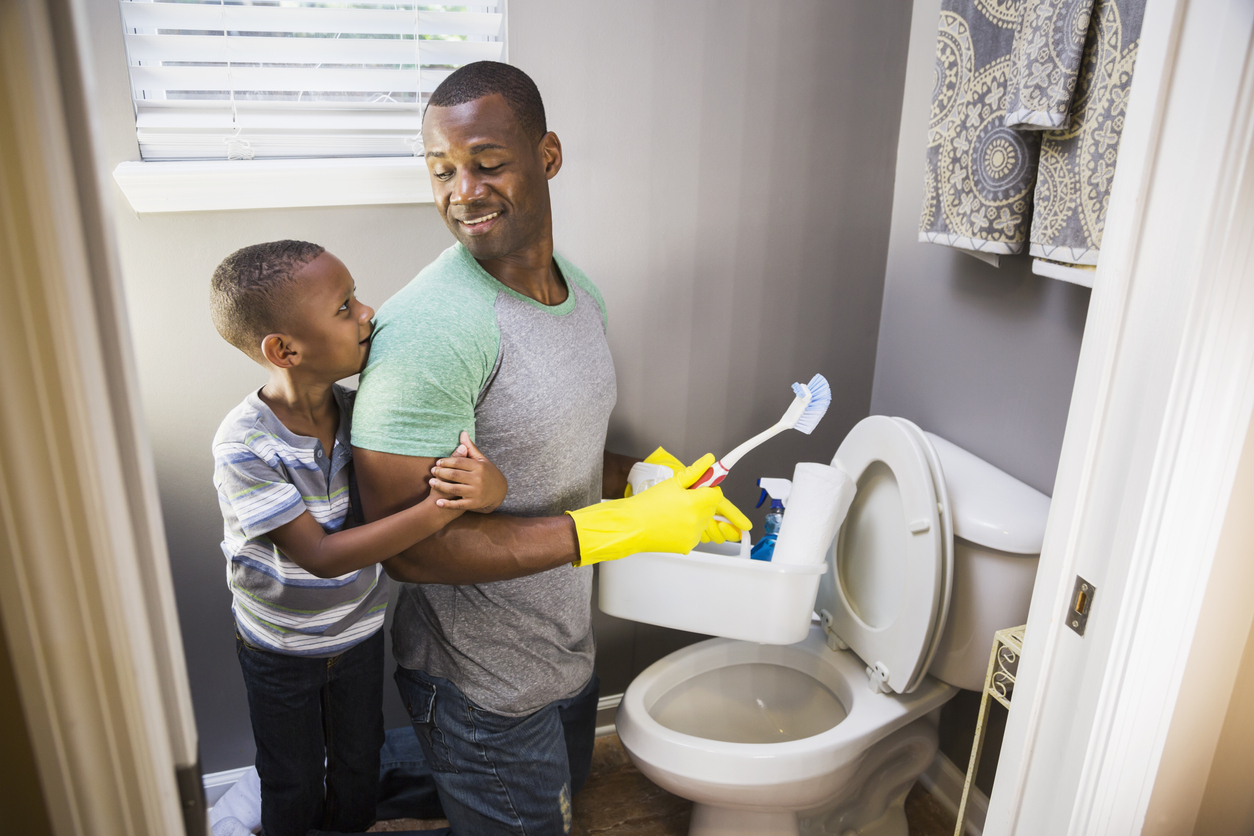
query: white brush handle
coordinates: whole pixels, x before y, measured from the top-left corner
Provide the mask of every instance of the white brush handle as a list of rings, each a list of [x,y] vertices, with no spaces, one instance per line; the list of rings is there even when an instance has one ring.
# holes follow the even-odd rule
[[[791,425],[781,421],[739,445],[722,458],[720,462],[725,469],[729,470],[747,453],[769,439],[790,428]]]
[[[799,384],[794,385],[799,391],[782,418],[772,426],[739,445],[708,469],[691,487],[695,488],[715,486],[722,482],[732,467],[748,452],[767,440],[787,429],[794,428],[810,402],[811,397],[807,389]]]
[[[775,425],[762,432],[735,448],[729,453],[706,470],[690,488],[697,488],[717,486],[725,479],[731,468],[745,454],[757,446],[791,426],[789,422],[782,420]]]

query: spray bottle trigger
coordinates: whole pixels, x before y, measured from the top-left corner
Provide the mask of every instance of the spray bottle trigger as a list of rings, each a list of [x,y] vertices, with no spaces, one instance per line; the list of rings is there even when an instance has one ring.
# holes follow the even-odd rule
[[[768,491],[765,489],[763,489],[760,497],[755,506],[755,508],[760,508],[766,500],[768,496]]]

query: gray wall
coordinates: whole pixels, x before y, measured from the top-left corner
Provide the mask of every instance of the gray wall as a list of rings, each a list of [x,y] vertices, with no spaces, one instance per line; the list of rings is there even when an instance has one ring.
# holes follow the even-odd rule
[[[619,402],[610,426],[609,448],[644,456],[660,443],[687,461],[707,451],[721,453],[776,421],[791,400],[790,383],[823,372],[836,394],[829,414],[811,437],[791,432],[745,458],[723,487],[748,512],[757,498],[757,476],[790,476],[796,460],[829,461],[844,434],[868,412],[891,198],[890,192],[909,17],[906,3],[819,2],[640,2],[613,4],[552,0],[532,6],[515,5],[510,24],[510,59],[533,75],[545,97],[550,126],[563,138],[567,165],[554,183],[557,244],[601,284],[610,310],[610,341],[619,377]],[[693,637],[603,617],[597,620],[603,693],[620,692],[643,667]]]
[[[1028,256],[1003,257],[998,269],[956,250],[916,241],[924,180],[924,151],[934,73],[934,58],[940,0],[915,0],[902,111],[892,221],[871,408],[872,413],[900,415],[978,455],[1047,494],[1052,492],[1090,292],[1085,288],[1031,274]]]
[[[940,0],[915,0],[902,107],[890,239],[870,413],[902,416],[976,454],[1045,493],[1052,494],[1090,292],[1085,288],[1031,274],[1028,256],[1003,257],[999,269],[947,247],[917,242],[917,230],[923,195],[925,141],[933,82]],[[967,765],[980,698],[975,692],[963,692],[941,710],[940,749],[962,769]],[[1006,714],[995,706],[990,713],[977,786],[991,793]]]
[[[891,189],[910,14],[908,3],[808,0],[779,4],[651,0],[617,4],[531,0],[511,7],[510,60],[535,76],[566,152],[566,166],[554,183],[557,245],[597,281],[607,298],[620,393],[610,430],[610,448],[643,456],[659,443],[685,458],[725,450],[777,419],[791,398],[789,384],[822,370],[836,393],[830,414],[812,437],[793,434],[746,458],[725,487],[745,507],[757,496],[752,480],[761,475],[788,476],[797,459],[829,460],[841,436],[869,411],[892,197]],[[253,756],[246,706],[235,657],[208,444],[221,417],[265,377],[259,368],[219,339],[207,315],[207,279],[218,260],[241,245],[288,236],[320,242],[341,257],[353,272],[363,299],[377,305],[452,241],[432,206],[418,206],[209,213],[137,218],[115,192],[116,224],[147,420],[155,454],[205,769],[211,772],[247,764]],[[92,2],[99,131],[109,162],[138,159],[116,3]],[[603,694],[620,691],[642,667],[693,637],[597,616]],[[387,688],[389,725],[405,723],[399,703]]]

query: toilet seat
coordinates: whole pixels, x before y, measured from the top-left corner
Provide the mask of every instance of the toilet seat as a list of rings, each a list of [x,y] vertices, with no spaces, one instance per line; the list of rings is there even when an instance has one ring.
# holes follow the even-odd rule
[[[910,428],[915,434],[928,460],[936,493],[942,534],[942,583],[939,602],[940,608],[936,623],[941,626],[935,630],[933,640],[923,660],[923,669],[929,672],[941,643],[951,604],[955,567],[954,538],[954,523],[946,478],[939,454],[928,435],[914,423],[905,418],[895,417],[895,421]]]
[[[849,474],[858,485],[858,493],[827,558],[832,570],[821,576],[816,609],[827,614],[826,628],[865,662],[873,689],[908,694],[920,685],[936,645],[940,613],[947,608],[947,582],[944,516],[947,511],[938,500],[932,468],[914,427],[885,416],[871,416],[852,428],[831,462]]]

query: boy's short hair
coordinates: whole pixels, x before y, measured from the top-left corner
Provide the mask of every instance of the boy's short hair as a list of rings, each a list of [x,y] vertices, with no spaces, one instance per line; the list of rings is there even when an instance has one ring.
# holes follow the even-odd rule
[[[526,135],[537,142],[547,133],[545,112],[541,96],[535,83],[525,72],[509,64],[491,61],[477,61],[463,66],[453,72],[438,85],[428,101],[428,107],[451,107],[493,94],[500,94],[506,100]]]
[[[325,247],[304,241],[283,240],[252,245],[240,249],[228,256],[215,270],[211,280],[210,310],[215,327],[224,339],[258,362],[263,362],[259,344],[265,336],[281,329],[283,308],[289,288],[295,275],[306,265],[325,252]]]

